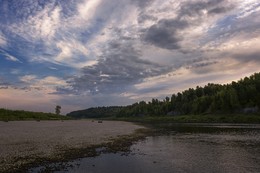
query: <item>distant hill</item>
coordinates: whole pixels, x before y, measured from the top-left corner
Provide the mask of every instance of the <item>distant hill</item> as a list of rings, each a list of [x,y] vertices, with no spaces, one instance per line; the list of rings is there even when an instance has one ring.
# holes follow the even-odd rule
[[[66,116],[53,114],[51,113],[33,112],[20,110],[16,110],[0,109],[0,121],[5,121],[22,120],[61,120],[70,119],[70,118]]]
[[[191,88],[165,98],[164,100],[153,99],[149,102],[141,101],[128,106],[101,107],[91,108],[85,110],[70,112],[68,116],[79,118],[98,118],[114,116],[115,117],[133,117],[156,116],[162,116],[169,115],[167,116],[184,115],[219,114],[249,114],[251,113],[256,114],[260,113],[260,73],[256,73],[248,77],[246,77],[236,82],[233,81],[232,83],[223,85],[210,83],[203,87],[199,86],[195,88]]]

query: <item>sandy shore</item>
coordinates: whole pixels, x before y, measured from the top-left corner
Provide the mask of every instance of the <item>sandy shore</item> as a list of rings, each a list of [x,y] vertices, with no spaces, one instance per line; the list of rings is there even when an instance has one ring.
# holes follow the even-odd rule
[[[133,133],[134,131],[143,127],[131,123],[111,121],[103,121],[103,123],[93,122],[89,120],[71,120],[67,121],[27,121],[0,122],[0,173],[12,167],[19,167],[19,165],[29,162],[36,158],[49,158],[65,149],[85,148],[85,147],[106,142],[121,135],[127,135]]]

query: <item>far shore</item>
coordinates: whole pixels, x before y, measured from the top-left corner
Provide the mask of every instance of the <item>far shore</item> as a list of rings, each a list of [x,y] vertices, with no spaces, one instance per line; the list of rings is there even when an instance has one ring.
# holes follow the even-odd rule
[[[186,115],[166,116],[146,116],[140,117],[136,116],[128,117],[114,117],[108,118],[106,119],[114,120],[144,123],[162,123],[166,122],[177,123],[227,123],[248,124],[260,124],[260,114],[205,114],[203,115]]]
[[[126,139],[134,136],[136,131],[144,129],[144,127],[127,122],[115,121],[82,120],[67,120],[65,121],[18,121],[0,122],[0,149],[1,153],[0,158],[0,172],[15,172],[30,167],[30,165],[37,164],[47,161],[56,161],[63,160],[70,157],[72,153],[76,157],[81,157],[81,154],[85,156],[92,155],[91,150],[95,146],[102,146],[102,144],[110,144],[114,141],[120,140],[120,136]],[[81,153],[85,151],[88,153]]]

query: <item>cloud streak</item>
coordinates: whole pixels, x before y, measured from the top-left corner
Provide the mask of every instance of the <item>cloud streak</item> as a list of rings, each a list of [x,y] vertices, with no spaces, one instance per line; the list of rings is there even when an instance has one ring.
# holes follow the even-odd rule
[[[6,39],[0,31],[0,46],[3,47],[7,45],[7,43]]]
[[[17,58],[2,50],[1,49],[0,47],[0,54],[4,56],[6,60],[14,62],[17,62],[22,63],[22,61],[21,61]]]

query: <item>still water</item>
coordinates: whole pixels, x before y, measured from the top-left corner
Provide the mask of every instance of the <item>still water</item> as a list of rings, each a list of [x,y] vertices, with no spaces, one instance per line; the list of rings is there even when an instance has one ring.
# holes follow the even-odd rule
[[[128,154],[124,153],[110,154],[101,154],[99,157],[78,159],[70,163],[74,167],[69,167],[57,172],[82,173],[106,173],[110,172],[117,173],[157,173],[190,172],[206,173],[213,172],[219,173],[220,172],[234,173],[251,172],[260,172],[260,125],[245,125],[223,124],[214,125],[210,124],[161,124],[156,126],[163,129],[159,135],[148,137],[145,140],[138,142],[131,147],[131,152]],[[37,172],[37,168],[33,170]]]

